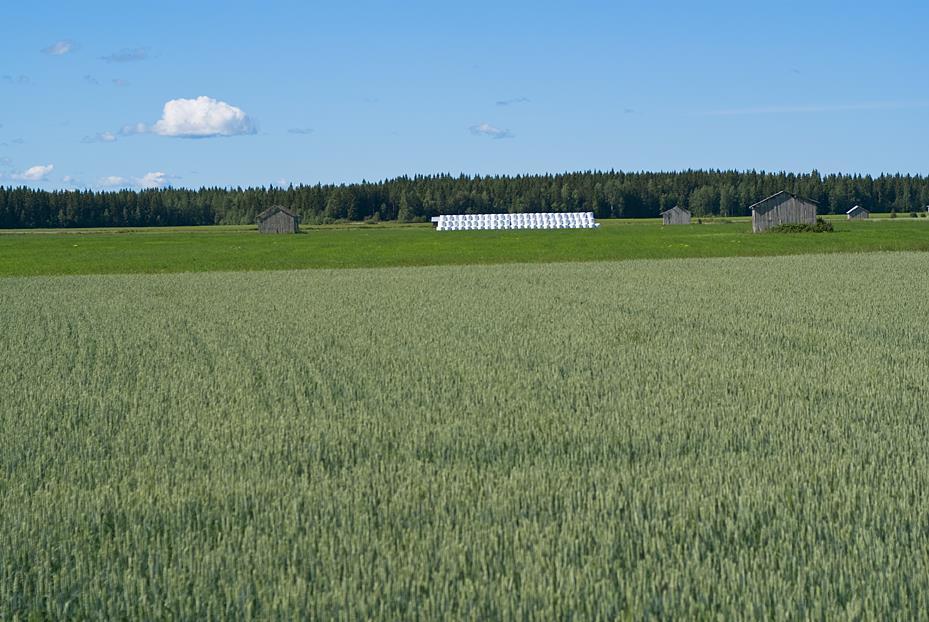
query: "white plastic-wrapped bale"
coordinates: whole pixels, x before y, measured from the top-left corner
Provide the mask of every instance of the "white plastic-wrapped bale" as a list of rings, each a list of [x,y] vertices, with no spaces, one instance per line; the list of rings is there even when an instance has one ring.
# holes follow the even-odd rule
[[[434,222],[437,230],[442,231],[475,230],[537,229],[554,229],[595,228],[600,226],[594,220],[592,212],[576,212],[574,213],[529,213],[507,214],[456,214],[439,216]]]

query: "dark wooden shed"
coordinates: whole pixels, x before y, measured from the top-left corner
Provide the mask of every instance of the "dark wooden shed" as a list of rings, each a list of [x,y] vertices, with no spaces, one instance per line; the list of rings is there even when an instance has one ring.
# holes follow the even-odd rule
[[[761,232],[783,224],[816,224],[817,202],[799,197],[785,191],[781,191],[750,206],[753,232]]]
[[[257,217],[258,229],[260,233],[296,233],[299,229],[299,216],[294,212],[280,205],[275,205],[261,212]]]
[[[846,212],[848,220],[868,219],[870,214],[869,210],[858,205],[856,205]]]
[[[664,225],[691,224],[691,212],[678,206],[676,206],[659,213],[662,217]]]

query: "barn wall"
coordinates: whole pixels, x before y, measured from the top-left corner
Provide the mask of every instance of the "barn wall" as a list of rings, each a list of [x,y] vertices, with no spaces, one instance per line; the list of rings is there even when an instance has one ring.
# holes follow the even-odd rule
[[[680,224],[691,224],[691,217],[690,213],[682,210],[673,210],[663,214],[663,224],[667,225]]]
[[[869,218],[869,213],[865,211],[858,211],[848,215],[848,220],[860,220]]]
[[[259,231],[263,233],[293,233],[297,231],[297,226],[295,220],[284,212],[279,211],[259,223]]]
[[[762,205],[753,210],[752,218],[753,232],[760,232],[782,224],[816,224],[816,205],[812,203],[793,197],[789,197],[762,212],[766,206]]]

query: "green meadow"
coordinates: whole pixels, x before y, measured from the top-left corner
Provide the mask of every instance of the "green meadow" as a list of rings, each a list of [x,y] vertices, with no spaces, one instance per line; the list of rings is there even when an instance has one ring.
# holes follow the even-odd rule
[[[929,420],[926,402],[929,278],[926,254],[909,252],[607,262],[263,272],[7,277],[0,281],[0,618],[7,619],[916,619],[929,610]],[[679,233],[628,226],[559,239],[619,240],[647,230],[650,239],[698,241],[703,234],[739,239],[741,229],[697,227]],[[449,245],[514,243],[542,248],[544,237],[463,235]],[[313,248],[314,232],[290,240],[269,240],[270,248]],[[437,235],[414,228],[385,231],[399,240]],[[206,244],[226,239],[266,242],[244,234],[202,234]],[[176,233],[133,237],[139,244]],[[84,235],[43,238],[83,241]]]
[[[0,232],[0,276],[31,275],[273,270],[311,268],[348,268],[515,263],[612,261],[638,259],[747,256],[874,251],[929,251],[929,218],[900,218],[855,222],[836,219],[834,234],[752,234],[749,220],[708,221],[701,225],[663,227],[655,220],[606,220],[598,230],[437,232],[429,225],[398,225],[394,224],[310,227],[297,236],[260,236],[253,227],[212,227],[93,230],[9,230]]]

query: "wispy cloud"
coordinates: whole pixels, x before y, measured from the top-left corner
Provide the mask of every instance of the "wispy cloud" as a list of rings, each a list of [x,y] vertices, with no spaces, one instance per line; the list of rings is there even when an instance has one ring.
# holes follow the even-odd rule
[[[473,134],[479,136],[484,136],[496,139],[514,138],[514,136],[509,129],[504,129],[498,128],[488,123],[484,122],[477,125],[470,126],[469,130]]]
[[[305,135],[312,134],[314,130],[311,128],[291,128],[286,131],[291,134],[301,135]]]
[[[82,143],[113,142],[117,141],[117,136],[115,133],[106,131],[95,134],[94,136],[85,136],[81,141]]]
[[[99,86],[100,82],[95,78],[89,74],[85,74],[83,77],[84,81],[89,84],[96,86]]]
[[[10,158],[6,157],[0,157],[0,165],[5,166],[10,166],[12,165],[12,161]]]
[[[21,74],[17,75],[7,74],[3,74],[0,78],[4,82],[8,83],[22,86],[27,85],[31,83],[31,79],[27,75]]]
[[[148,58],[148,48],[125,48],[117,52],[112,53],[108,55],[100,57],[101,60],[112,63],[119,63],[141,61]]]
[[[623,109],[624,114],[631,114],[635,113],[635,110],[627,107]]]
[[[41,52],[49,55],[58,56],[64,55],[74,50],[75,46],[74,42],[66,39],[58,41],[42,49]]]
[[[141,177],[128,177],[115,175],[107,176],[100,178],[97,183],[97,187],[106,189],[129,188],[154,189],[168,187],[170,186],[170,180],[177,178],[160,171],[147,173]]]
[[[518,97],[514,98],[496,101],[496,106],[506,106],[523,103],[528,103],[530,102],[529,98],[525,97]]]
[[[112,79],[112,83],[114,86],[121,87],[125,87],[129,86],[129,82],[127,80],[119,78],[114,78],[116,79]]]
[[[117,132],[121,136],[130,136],[134,135],[147,133],[150,129],[143,123],[132,124],[125,125]]]
[[[701,114],[708,116],[728,116],[778,114],[821,113],[851,111],[892,110],[922,108],[929,107],[929,102],[900,102],[889,101],[885,102],[866,102],[847,104],[815,104],[793,105],[778,105],[755,107],[724,109],[706,112]]]
[[[15,180],[26,181],[45,181],[49,173],[54,169],[54,165],[50,164],[46,165],[39,165],[33,166],[21,172],[11,175],[11,178]]]
[[[128,178],[120,176],[106,176],[98,179],[98,186],[104,188],[108,188],[127,187],[131,184]]]

